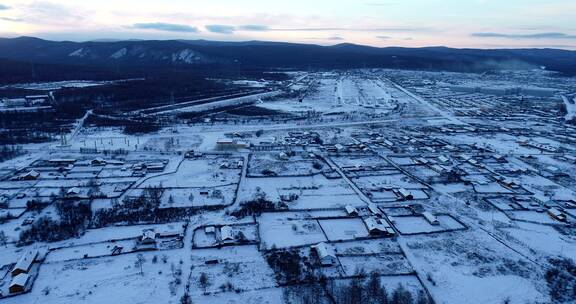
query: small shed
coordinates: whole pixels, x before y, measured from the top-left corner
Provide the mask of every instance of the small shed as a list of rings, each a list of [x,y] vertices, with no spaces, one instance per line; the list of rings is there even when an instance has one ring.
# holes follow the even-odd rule
[[[79,195],[81,192],[80,188],[76,187],[73,187],[68,189],[66,194],[69,195]]]
[[[427,211],[425,212],[422,213],[422,214],[427,221],[432,225],[439,225],[440,223],[437,217],[435,216],[431,213]]]
[[[22,180],[35,180],[39,178],[40,174],[40,172],[33,170],[31,170],[21,175],[20,178]]]
[[[350,205],[346,205],[345,208],[348,216],[355,217],[359,215],[358,211],[355,207]]]
[[[25,291],[27,283],[28,283],[30,277],[29,274],[23,273],[21,273],[13,278],[9,286],[9,292],[12,294],[17,293],[21,293]]]
[[[104,158],[98,157],[96,158],[91,161],[91,165],[94,166],[102,166],[106,164],[106,160],[102,159]]]
[[[401,188],[397,190],[397,192],[402,199],[407,200],[413,200],[414,198],[411,192],[403,188]]]

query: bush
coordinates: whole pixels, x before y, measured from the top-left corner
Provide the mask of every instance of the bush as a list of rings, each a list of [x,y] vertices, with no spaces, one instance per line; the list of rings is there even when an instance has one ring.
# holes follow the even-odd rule
[[[550,296],[554,303],[571,303],[576,297],[576,266],[571,259],[550,259],[549,262],[553,267],[548,270],[546,274],[546,280],[548,284]]]
[[[266,194],[262,193],[258,193],[253,200],[242,203],[240,209],[234,211],[229,214],[238,218],[242,218],[248,216],[256,215],[257,216],[261,215],[263,212],[267,211],[282,210],[287,208],[283,203],[275,203],[267,199]]]
[[[302,258],[297,250],[280,250],[269,253],[266,257],[267,261],[270,266],[275,272],[277,280],[279,284],[296,283],[302,282],[302,276],[308,271],[304,271],[302,263]]]

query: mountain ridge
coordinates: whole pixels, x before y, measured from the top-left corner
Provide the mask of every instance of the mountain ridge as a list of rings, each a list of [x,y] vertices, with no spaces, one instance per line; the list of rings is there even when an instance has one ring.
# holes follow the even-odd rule
[[[16,38],[0,38],[0,58],[19,61],[56,64],[105,65],[209,65],[214,64],[251,66],[261,68],[301,68],[305,67],[332,68],[374,67],[451,70],[477,72],[503,67],[536,68],[544,66],[551,70],[569,74],[576,75],[576,51],[548,48],[489,49],[455,48],[435,46],[417,48],[395,47],[378,47],[344,43],[327,46],[285,42],[260,41],[256,40],[239,42],[200,40],[135,40],[74,42],[70,41],[53,41],[24,36]]]

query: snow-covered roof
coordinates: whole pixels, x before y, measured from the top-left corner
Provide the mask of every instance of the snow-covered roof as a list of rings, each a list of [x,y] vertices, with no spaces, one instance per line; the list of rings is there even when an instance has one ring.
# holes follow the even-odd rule
[[[142,239],[143,240],[154,240],[156,237],[156,233],[152,230],[146,230],[143,232]]]
[[[10,283],[10,287],[17,286],[22,286],[22,287],[26,286],[27,283],[29,279],[29,274],[22,273],[14,277]]]
[[[67,194],[79,194],[81,192],[80,188],[76,187],[71,187],[73,188],[68,189]]]
[[[435,225],[433,224],[438,224],[439,222],[436,216],[435,216],[431,213],[427,211],[425,212],[422,213],[422,214],[429,223]]]
[[[224,226],[220,228],[221,239],[224,240],[233,240],[234,238],[232,231],[232,228],[229,226]]]
[[[335,258],[336,256],[335,252],[332,246],[329,245],[323,242],[322,242],[315,245],[311,246],[317,253],[321,260],[327,257],[331,257]]]
[[[36,178],[40,176],[40,172],[33,170],[27,172],[22,175],[24,177],[32,177]]]
[[[348,214],[357,213],[358,213],[357,209],[354,207],[350,205],[346,205],[345,208]]]
[[[381,220],[374,217],[369,217],[364,219],[364,221],[369,231],[376,231],[385,232],[389,231],[387,229],[388,225],[384,222]]]
[[[38,250],[30,250],[23,254],[14,267],[12,271],[19,270],[19,271],[28,272],[31,266],[38,254]]]

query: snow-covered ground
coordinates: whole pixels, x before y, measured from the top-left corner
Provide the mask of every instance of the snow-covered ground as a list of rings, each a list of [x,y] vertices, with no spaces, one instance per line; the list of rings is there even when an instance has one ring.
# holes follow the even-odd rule
[[[0,303],[178,303],[186,293],[196,303],[299,303],[304,277],[326,275],[328,287],[315,295],[322,302],[361,272],[378,274],[390,295],[400,284],[415,297],[424,290],[437,303],[560,303],[551,297],[552,285],[545,279],[553,258],[575,258],[576,129],[557,120],[558,99],[533,96],[524,100],[478,92],[453,92],[450,85],[491,81],[497,84],[524,82],[531,78],[521,72],[490,75],[380,70],[288,73],[292,78],[285,91],[225,101],[226,106],[260,99],[256,106],[280,112],[282,119],[212,113],[209,122],[185,124],[175,118],[174,124],[152,134],[124,135],[120,129],[86,127],[79,121],[67,147],[58,147],[58,143],[24,145],[28,154],[0,163],[0,215],[11,217],[0,221],[0,231],[7,238],[0,240],[0,270],[7,272],[28,249],[46,251],[27,293],[3,299]],[[18,243],[23,233],[44,217],[59,221],[63,219],[54,202],[88,203],[93,214],[79,229],[80,235],[53,242]],[[96,214],[127,212],[125,204],[150,193],[149,187],[159,187],[156,214],[131,221],[121,216],[102,227],[95,222]],[[533,87],[549,87],[569,96],[575,81],[535,74]],[[71,81],[63,83],[31,84],[26,88],[55,89],[64,86],[102,85],[96,83]],[[246,142],[252,147],[225,150],[216,148],[222,138]],[[268,82],[242,80],[236,84],[268,88]],[[285,287],[285,278],[297,267],[302,275]],[[193,106],[176,110],[160,109],[167,118],[175,112],[199,110]],[[80,153],[80,148],[93,148],[110,153]],[[437,215],[437,225],[427,220],[423,213]],[[71,167],[54,163],[76,159]],[[178,234],[176,243],[161,234]],[[573,103],[567,102],[568,115],[574,114]],[[0,282],[4,288],[11,278],[7,275]],[[190,149],[200,154],[184,156]],[[32,201],[48,204],[38,208]],[[111,254],[118,246],[126,250]]]

